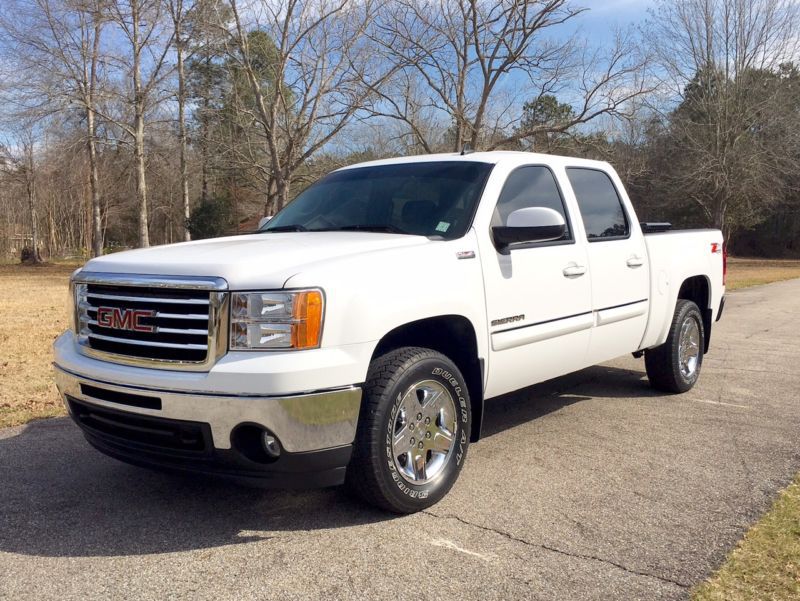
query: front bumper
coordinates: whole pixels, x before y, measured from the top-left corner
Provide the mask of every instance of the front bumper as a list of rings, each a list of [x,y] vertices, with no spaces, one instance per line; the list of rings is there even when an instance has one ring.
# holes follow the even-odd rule
[[[185,392],[135,386],[96,379],[70,371],[55,365],[56,384],[71,415],[92,445],[108,455],[139,465],[230,476],[238,479],[282,486],[327,486],[341,483],[350,456],[360,409],[361,389],[354,386],[303,394],[270,396]],[[282,450],[278,460],[268,461],[253,460],[238,446],[236,432],[243,427],[266,428],[279,440]]]

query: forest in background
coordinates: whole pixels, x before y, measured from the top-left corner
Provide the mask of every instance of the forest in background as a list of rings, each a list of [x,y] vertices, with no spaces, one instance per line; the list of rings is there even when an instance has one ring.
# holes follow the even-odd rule
[[[463,150],[526,150],[608,160],[618,169],[643,220],[670,221],[678,227],[721,227],[732,251],[742,256],[800,256],[800,99],[799,10],[795,0],[658,0],[648,19],[599,46],[573,26],[588,8],[569,0],[32,0],[4,0],[0,14],[0,256],[15,261],[26,247],[30,260],[90,256],[117,250],[252,230],[259,216],[273,214],[316,178],[337,167],[375,158]]]

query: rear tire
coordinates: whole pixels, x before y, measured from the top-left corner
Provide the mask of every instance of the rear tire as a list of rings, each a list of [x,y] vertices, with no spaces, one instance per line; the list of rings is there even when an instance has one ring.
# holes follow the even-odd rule
[[[645,364],[648,377],[653,387],[666,392],[682,393],[691,389],[697,381],[702,365],[705,334],[701,312],[695,303],[679,298],[666,342],[661,346],[645,351]]]
[[[391,512],[404,514],[417,512],[438,502],[450,489],[457,479],[466,457],[471,426],[471,407],[465,380],[456,365],[444,355],[429,349],[414,347],[402,347],[375,359],[369,367],[352,459],[346,473],[346,487],[370,504]]]

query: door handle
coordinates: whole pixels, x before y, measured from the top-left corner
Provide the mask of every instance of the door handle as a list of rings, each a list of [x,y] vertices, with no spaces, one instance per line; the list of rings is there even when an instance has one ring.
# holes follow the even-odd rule
[[[627,266],[631,268],[636,268],[641,267],[644,263],[644,259],[636,255],[635,255],[627,259]]]
[[[563,269],[563,275],[568,278],[575,277],[579,277],[585,274],[587,270],[586,266],[577,265],[576,263],[572,263]]]

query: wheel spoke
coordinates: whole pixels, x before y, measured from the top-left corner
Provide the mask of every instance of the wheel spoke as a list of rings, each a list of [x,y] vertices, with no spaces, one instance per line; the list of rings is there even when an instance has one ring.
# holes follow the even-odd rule
[[[687,317],[682,324],[679,338],[678,355],[680,371],[686,377],[690,377],[696,371],[700,353],[700,332],[699,325],[693,317]]]
[[[399,469],[404,475],[408,479],[414,480],[413,455],[411,452],[407,452],[400,455],[405,458],[404,460],[404,465],[397,464]]]
[[[420,406],[416,393],[416,389],[412,387],[412,388],[408,390],[401,401],[401,409],[406,415],[408,420],[413,420],[415,415],[418,411]]]
[[[434,389],[429,387],[426,387],[418,389],[422,397],[420,401],[420,405],[422,409],[426,409],[430,407],[436,407],[438,400],[443,396],[443,391]]]
[[[448,453],[452,447],[454,437],[452,432],[442,428],[433,435],[431,446],[432,451],[440,453]]]
[[[456,418],[453,405],[449,407],[443,407],[438,410],[436,417],[436,423],[440,428],[452,434],[456,428]]]
[[[402,451],[410,447],[413,436],[413,432],[407,425],[403,425],[394,435],[393,444],[396,451]]]
[[[424,453],[419,453],[414,456],[413,461],[413,468],[414,476],[415,480],[419,481],[423,481],[427,479],[426,470],[426,457]]]

